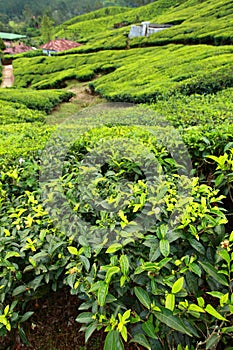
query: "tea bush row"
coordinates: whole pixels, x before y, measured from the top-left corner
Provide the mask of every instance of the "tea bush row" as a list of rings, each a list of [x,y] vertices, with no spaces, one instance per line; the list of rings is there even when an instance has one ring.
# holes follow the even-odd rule
[[[179,127],[186,128],[192,126],[198,126],[208,124],[212,124],[212,126],[226,122],[232,125],[233,119],[233,88],[229,88],[224,90],[220,91],[215,94],[208,94],[204,95],[198,94],[194,94],[190,96],[186,96],[182,94],[177,94],[166,100],[157,101],[156,104],[152,104],[151,107],[158,115],[165,117],[171,122],[174,127]]]
[[[132,9],[124,9],[118,14],[112,14],[112,8],[109,9],[109,14],[104,15],[105,9],[93,12],[91,16],[94,17],[96,13],[96,18],[90,18],[90,15],[82,16],[77,16],[77,23],[72,23],[76,20],[75,18],[70,21],[64,23],[63,28],[59,27],[55,35],[59,37],[64,37],[71,38],[74,40],[79,41],[79,39],[91,42],[93,45],[95,40],[94,38],[99,32],[103,40],[105,37],[108,41],[108,37],[112,33],[117,32],[119,30],[114,28],[114,24],[119,23],[125,21],[131,23],[137,23],[142,21],[146,19],[150,19],[163,13],[171,7],[177,3],[173,0],[168,1],[160,0],[155,3],[140,8]],[[127,27],[128,32],[130,27]],[[99,17],[101,13],[103,15]]]
[[[45,113],[41,111],[35,111],[28,108],[23,104],[6,101],[0,100],[0,124],[20,123],[27,122],[32,122],[36,121],[41,122],[45,120]]]
[[[34,155],[38,157],[38,154],[42,151],[49,139],[53,130],[53,127],[45,125],[37,122],[17,123],[16,124],[14,120],[14,124],[6,124],[0,125],[0,165],[5,164],[10,164],[19,163],[24,160],[24,157],[31,156],[32,157]]]
[[[118,23],[125,21],[131,24],[138,24],[142,21],[147,20],[153,23],[166,23],[175,24],[171,28],[161,31],[147,38],[137,38],[130,40],[130,47],[162,45],[166,45],[170,43],[181,44],[200,44],[223,45],[228,45],[232,44],[232,9],[230,0],[221,1],[221,6],[219,0],[212,1],[208,3],[197,1],[182,2],[177,5],[173,0],[169,2],[162,0],[152,4],[139,8],[129,10],[113,16],[109,16],[99,17],[99,13],[97,10],[95,15],[100,18],[92,19],[88,17],[79,16],[65,23],[63,28],[58,27],[56,35],[85,43],[86,44],[74,50],[74,52],[92,52],[93,50],[100,50],[126,47],[124,33],[128,34],[130,30],[130,26],[118,29],[113,29],[114,23]],[[203,21],[205,21],[205,25],[203,27]],[[208,21],[204,20],[208,17]]]
[[[2,89],[1,94],[1,101],[7,101],[16,102],[26,106],[31,109],[44,111],[47,113],[51,112],[54,107],[60,103],[69,101],[73,95],[73,92],[61,91],[44,91],[36,92],[29,89],[25,90],[21,89]]]
[[[118,101],[142,103],[155,101],[169,95],[174,94],[178,91],[186,95],[197,93],[205,93],[210,94],[226,88],[232,86],[232,69],[233,65],[232,56],[232,49],[229,45],[219,48],[204,45],[194,46],[169,45],[164,47],[113,51],[107,51],[96,53],[43,58],[40,63],[39,58],[35,58],[31,60],[30,67],[27,59],[19,59],[14,62],[14,66],[16,79],[16,85],[20,82],[24,87],[31,83],[31,87],[42,88],[46,87],[60,85],[65,82],[66,78],[75,76],[81,80],[91,79],[96,73],[101,72],[103,66],[111,66],[111,71],[106,75],[103,68],[104,76],[98,78],[90,84],[91,88],[97,93],[111,101]],[[58,73],[65,70],[68,72]]]
[[[180,22],[182,23],[152,35],[148,38],[140,38],[132,39],[131,44],[132,47],[138,46],[165,45],[170,43],[185,44],[200,44],[223,45],[227,45],[232,44],[232,8],[230,0],[218,2],[220,1],[215,0],[208,3],[204,2],[191,2],[189,7],[187,2],[170,11],[166,12],[157,18],[160,23],[173,23]],[[191,12],[194,16],[190,16]],[[207,17],[209,19],[205,21]],[[203,26],[203,20],[205,23]]]

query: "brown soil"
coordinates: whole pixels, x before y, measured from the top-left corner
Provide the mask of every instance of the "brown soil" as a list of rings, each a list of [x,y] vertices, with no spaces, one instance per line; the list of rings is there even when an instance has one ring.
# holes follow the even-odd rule
[[[18,335],[12,336],[12,340],[8,338],[0,340],[0,349],[19,350],[77,350],[86,349],[84,341],[84,334],[79,332],[81,325],[75,321],[75,319],[79,313],[78,308],[81,303],[77,296],[71,296],[68,289],[64,289],[55,293],[51,293],[48,297],[33,301],[28,304],[26,309],[35,311],[34,312],[33,316],[23,325],[29,345],[24,345]],[[99,333],[99,335],[89,342],[88,347],[93,350],[101,349],[101,347],[94,347],[104,341],[103,340],[103,334]]]
[[[32,317],[23,325],[29,345],[25,345],[17,334],[11,334],[11,337],[5,337],[4,339],[0,339],[0,350],[88,350],[103,350],[104,346],[104,341],[106,334],[104,331],[100,331],[93,334],[88,343],[85,346],[84,333],[80,331],[81,325],[74,320],[80,312],[78,309],[82,301],[79,300],[77,296],[70,295],[69,288],[65,288],[57,292],[52,292],[45,298],[31,301],[27,306],[27,310],[34,311]],[[125,346],[125,350],[143,350],[143,348],[134,344]]]

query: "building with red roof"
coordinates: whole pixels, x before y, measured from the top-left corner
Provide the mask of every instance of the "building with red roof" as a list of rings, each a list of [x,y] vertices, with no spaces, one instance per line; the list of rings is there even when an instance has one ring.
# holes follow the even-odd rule
[[[32,50],[33,50],[33,48],[29,46],[22,44],[24,43],[18,43],[20,44],[16,44],[12,46],[8,47],[3,51],[5,55],[6,54],[10,54],[10,55],[14,54],[18,54]]]
[[[41,46],[40,47],[43,51],[43,53],[45,53],[50,56],[52,52],[53,53],[59,52],[63,51],[78,47],[78,46],[82,45],[79,43],[64,39],[54,39],[56,40],[52,40]]]

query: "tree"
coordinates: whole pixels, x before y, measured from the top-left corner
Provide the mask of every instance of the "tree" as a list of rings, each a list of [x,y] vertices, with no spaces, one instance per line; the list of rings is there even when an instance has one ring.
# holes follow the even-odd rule
[[[0,50],[4,50],[6,47],[2,39],[0,37]]]
[[[41,22],[40,31],[43,42],[46,42],[51,40],[53,35],[53,27],[54,23],[53,19],[46,14],[44,15],[43,16]]]

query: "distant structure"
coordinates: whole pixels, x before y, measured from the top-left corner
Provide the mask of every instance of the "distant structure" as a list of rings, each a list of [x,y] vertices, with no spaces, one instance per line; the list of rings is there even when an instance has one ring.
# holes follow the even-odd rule
[[[54,39],[56,40],[52,40],[41,46],[39,47],[44,51],[42,52],[46,54],[49,56],[53,53],[59,52],[67,50],[81,46],[81,44],[79,43],[68,40],[62,39]]]
[[[6,47],[6,48],[3,52],[6,54],[18,54],[24,52],[26,52],[32,50],[32,47],[28,46],[27,46],[21,42],[21,38],[22,39],[28,38],[24,35],[16,34],[12,33],[0,32],[0,37],[3,41]]]
[[[0,37],[5,43],[5,41],[9,42],[16,41],[26,38],[26,36],[25,35],[21,35],[12,33],[0,32]]]
[[[20,43],[18,44],[12,45],[8,47],[3,51],[5,55],[6,54],[11,54],[9,55],[17,54],[33,50],[34,48],[31,47],[23,44],[24,43]]]
[[[142,36],[147,37],[150,35],[160,31],[171,27],[171,25],[165,24],[154,24],[147,21],[146,22],[142,22],[141,25],[131,25],[131,27],[129,35],[129,39]]]

